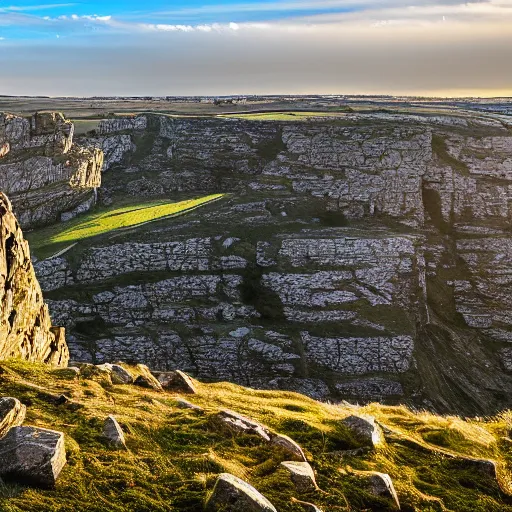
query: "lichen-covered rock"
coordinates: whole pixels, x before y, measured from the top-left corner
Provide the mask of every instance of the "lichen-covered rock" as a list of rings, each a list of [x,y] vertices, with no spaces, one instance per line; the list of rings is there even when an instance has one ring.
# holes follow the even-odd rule
[[[103,363],[103,364],[97,366],[97,367],[110,373],[111,379],[113,384],[130,384],[134,382],[133,376],[128,372],[125,368],[118,364]]]
[[[134,384],[141,387],[158,391],[163,391],[162,385],[160,383],[153,375],[147,366],[142,364],[138,364],[137,369],[140,375],[135,379]]]
[[[19,358],[30,361],[44,362],[57,366],[66,366],[69,358],[68,350],[64,336],[64,329],[52,328],[48,308],[43,301],[42,293],[31,262],[29,248],[11,208],[10,201],[0,192],[0,359]]]
[[[20,224],[26,228],[58,221],[62,215],[67,218],[91,207],[96,202],[96,189],[101,185],[101,169],[103,165],[103,153],[99,149],[82,147],[73,143],[74,125],[58,113],[37,113],[30,120],[8,114],[0,115],[0,148],[3,148],[3,157],[0,166],[0,190],[9,195]]]
[[[64,433],[41,428],[17,426],[11,429],[6,436],[0,439],[0,476],[17,478],[24,482],[33,484],[48,488],[53,488],[60,473],[66,462],[66,456],[64,444]]]
[[[206,510],[213,512],[217,511],[232,512],[277,512],[276,508],[260,493],[254,487],[233,475],[227,473],[223,473],[218,477],[211,495],[208,500],[206,506]]]
[[[312,491],[317,489],[317,486],[314,471],[308,462],[285,461],[280,464],[290,473],[290,477],[298,492],[300,493]]]
[[[0,398],[0,438],[6,435],[11,428],[13,427],[22,425],[26,414],[26,406],[21,403],[18,399],[10,397]]]
[[[126,447],[125,437],[121,427],[116,419],[113,415],[109,415],[104,422],[103,431],[103,436],[113,445],[119,447]]]

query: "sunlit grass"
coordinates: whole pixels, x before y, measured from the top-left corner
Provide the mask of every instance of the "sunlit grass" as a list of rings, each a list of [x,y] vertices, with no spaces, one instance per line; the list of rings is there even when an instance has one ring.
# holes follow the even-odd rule
[[[321,117],[337,117],[345,115],[344,113],[332,112],[276,112],[268,112],[270,113],[238,114],[233,114],[219,115],[218,117],[234,118],[250,120],[273,121],[300,121],[308,118]]]
[[[177,202],[161,201],[135,204],[110,209],[97,213],[93,213],[79,217],[69,222],[60,224],[28,234],[27,235],[31,247],[36,253],[43,248],[47,251],[51,246],[60,247],[64,244],[71,244],[86,239],[126,228],[136,227],[146,223],[181,214],[221,198],[225,194],[213,194],[204,197]]]
[[[105,376],[96,370],[77,380],[72,372],[54,371],[43,365],[12,361],[0,363],[3,396],[17,396],[28,407],[26,424],[55,429],[65,432],[68,461],[54,490],[39,490],[7,482],[0,485],[0,511],[5,512],[92,512],[137,510],[141,512],[200,511],[218,473],[229,472],[250,482],[272,502],[280,512],[299,511],[291,497],[315,503],[326,511],[388,511],[381,500],[369,494],[359,475],[361,471],[375,470],[387,473],[392,477],[404,511],[414,512],[452,511],[463,512],[512,512],[511,500],[501,492],[489,476],[441,454],[447,452],[469,456],[476,455],[497,461],[501,480],[509,479],[510,443],[503,441],[510,417],[506,414],[495,418],[467,420],[413,412],[405,407],[393,407],[373,404],[363,407],[320,403],[296,393],[277,391],[258,391],[227,383],[210,384],[196,383],[197,394],[186,398],[204,409],[204,414],[178,408],[175,392],[160,393],[130,385],[113,386]],[[286,455],[251,436],[234,435],[220,428],[215,415],[222,409],[232,409],[262,422],[274,430],[288,435],[301,444],[316,474],[321,491],[301,494],[294,489],[287,473],[279,468]],[[418,450],[408,443],[387,443],[373,451],[355,456],[339,454],[341,450],[357,448],[358,442],[340,421],[349,414],[372,413],[380,423],[410,439],[439,451]],[[108,446],[102,436],[103,421],[110,413],[115,415],[125,431],[128,450],[119,452]],[[49,394],[69,396],[75,405],[55,405]],[[133,374],[137,368],[126,366]]]

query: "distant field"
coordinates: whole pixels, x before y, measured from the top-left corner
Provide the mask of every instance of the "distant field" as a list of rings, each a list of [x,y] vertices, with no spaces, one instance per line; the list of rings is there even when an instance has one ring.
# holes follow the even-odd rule
[[[75,127],[75,135],[84,135],[90,131],[98,129],[101,119],[72,119]]]
[[[31,247],[40,257],[47,257],[79,241],[118,230],[142,225],[149,222],[184,213],[198,207],[222,198],[225,194],[214,194],[198,198],[178,202],[158,201],[134,204],[110,209],[101,212],[81,216],[71,221],[26,234]]]
[[[234,118],[251,120],[274,121],[298,121],[310,118],[319,117],[339,117],[347,114],[344,112],[273,112],[269,113],[262,113],[230,114],[220,115],[216,117]]]

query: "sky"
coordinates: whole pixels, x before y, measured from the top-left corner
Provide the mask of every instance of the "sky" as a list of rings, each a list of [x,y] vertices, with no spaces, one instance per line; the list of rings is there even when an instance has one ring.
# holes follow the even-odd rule
[[[457,0],[178,0],[110,0],[74,1],[0,0],[0,94],[64,96],[144,95],[343,94],[383,94],[439,96],[512,96],[512,0],[479,0],[464,2]]]

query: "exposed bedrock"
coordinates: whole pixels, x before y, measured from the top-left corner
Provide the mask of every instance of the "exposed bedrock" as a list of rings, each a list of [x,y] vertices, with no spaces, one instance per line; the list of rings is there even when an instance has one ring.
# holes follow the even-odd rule
[[[88,210],[96,202],[96,189],[101,185],[101,171],[103,164],[103,153],[96,148],[79,146],[73,142],[74,126],[59,113],[40,113],[28,119],[6,114],[0,114],[0,190],[9,195],[20,224],[25,228],[43,225],[71,218],[78,213]]]
[[[66,366],[69,356],[64,336],[64,328],[52,328],[47,305],[44,303],[40,287],[37,281],[31,261],[28,244],[24,239],[8,200],[5,195],[0,193],[0,359],[18,358],[30,361],[44,362],[57,366]]]
[[[61,257],[39,262],[36,269],[55,320],[69,328],[72,359],[102,363],[118,359],[145,363],[156,370],[183,370],[203,379],[229,380],[256,387],[292,389],[323,399],[404,401],[445,411],[487,412],[512,404],[512,308],[507,290],[512,272],[512,247],[509,242],[512,182],[512,135],[502,124],[489,118],[408,116],[385,114],[291,123],[220,119],[183,119],[152,115],[102,120],[97,136],[86,141],[107,154],[100,197],[107,202],[130,196],[159,197],[170,192],[189,191],[191,196],[209,189],[233,193],[224,201],[183,218],[114,237],[91,240]]]

